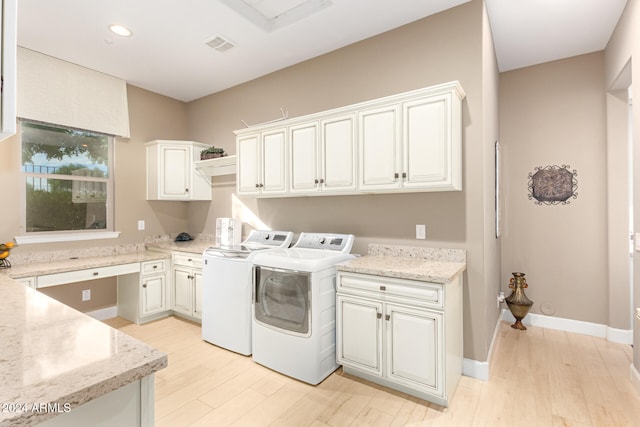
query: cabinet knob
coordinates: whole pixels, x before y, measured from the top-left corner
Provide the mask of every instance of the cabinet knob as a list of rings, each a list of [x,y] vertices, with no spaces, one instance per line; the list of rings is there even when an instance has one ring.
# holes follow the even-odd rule
[[[316,178],[314,181],[315,184],[318,184],[319,182],[320,181]]]
[[[390,319],[390,315],[388,314],[385,315],[385,320],[389,321]]]
[[[143,284],[142,286],[143,288],[147,288],[147,284]]]
[[[98,276],[99,274],[99,272],[93,272],[93,276]]]
[[[395,172],[397,173],[394,173],[394,178],[397,179],[399,178],[399,173]]]
[[[156,269],[159,267],[157,265],[152,265],[154,266],[151,268]]]
[[[381,291],[385,291],[386,290],[386,286],[382,285],[381,284],[379,288]]]
[[[402,178],[407,178],[407,173],[405,172],[402,173]]]
[[[255,185],[256,188],[259,188],[260,186],[257,182]]]
[[[262,184],[258,185],[262,188],[263,186],[264,188],[264,184],[260,183]]]
[[[187,189],[186,187],[185,192],[188,193],[189,191],[188,187]]]
[[[319,181],[321,184],[325,182],[325,181],[322,177]]]
[[[377,311],[377,316],[376,314],[377,319],[381,319],[382,317],[382,313],[378,312]]]

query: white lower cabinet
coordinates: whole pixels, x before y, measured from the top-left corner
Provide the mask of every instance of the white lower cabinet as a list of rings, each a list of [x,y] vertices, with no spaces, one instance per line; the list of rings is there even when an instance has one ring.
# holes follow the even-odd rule
[[[118,276],[118,316],[138,324],[168,316],[170,312],[168,297],[168,273],[169,259],[163,259],[141,262],[139,274],[127,274]]]
[[[177,253],[173,253],[172,279],[171,290],[171,309],[175,313],[196,321],[201,320],[202,314],[202,256],[197,254]]]
[[[462,367],[462,302],[461,281],[459,277],[449,284],[440,284],[348,272],[338,272],[336,327],[337,360],[346,372],[447,407],[461,375]]]

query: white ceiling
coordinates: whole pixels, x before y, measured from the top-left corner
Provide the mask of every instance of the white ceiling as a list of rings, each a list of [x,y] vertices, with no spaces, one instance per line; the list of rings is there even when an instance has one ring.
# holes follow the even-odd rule
[[[321,3],[320,10],[296,22],[279,21],[280,27],[269,31],[237,13],[241,6],[229,6],[236,0],[55,0],[18,0],[18,45],[25,47],[121,78],[136,86],[183,101],[190,101],[250,80],[464,3],[470,0],[343,0],[244,0],[263,10],[277,12],[307,2]],[[500,70],[504,71],[604,49],[621,14],[627,0],[486,0]],[[225,52],[219,52],[204,44],[215,36],[224,36],[236,46]],[[111,34],[107,26],[114,23],[125,25],[132,30],[133,36],[125,39]]]

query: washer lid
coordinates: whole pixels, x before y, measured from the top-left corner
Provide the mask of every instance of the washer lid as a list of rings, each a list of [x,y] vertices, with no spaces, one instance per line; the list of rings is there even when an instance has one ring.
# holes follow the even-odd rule
[[[355,258],[355,255],[338,251],[292,247],[288,249],[282,248],[273,249],[265,252],[257,253],[253,259],[253,264],[266,267],[276,268],[308,272],[315,272],[324,270],[332,267],[341,262]]]
[[[286,231],[256,230],[252,230],[246,240],[239,245],[224,246],[218,247],[209,247],[204,252],[203,256],[234,258],[246,258],[257,251],[274,248],[281,247],[285,248],[289,246],[293,237],[293,232]]]

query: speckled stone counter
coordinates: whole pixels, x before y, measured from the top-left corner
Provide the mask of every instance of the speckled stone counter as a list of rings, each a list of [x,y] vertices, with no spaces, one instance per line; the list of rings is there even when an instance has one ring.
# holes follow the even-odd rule
[[[10,269],[0,270],[0,275],[6,275],[15,279],[34,276],[94,268],[157,260],[169,257],[165,253],[153,251],[142,251],[140,252],[135,252],[97,256],[64,258],[47,261],[20,263],[14,262]]]
[[[0,313],[0,407],[0,426],[33,425],[59,414],[52,411],[32,411],[33,405],[57,404],[60,409],[67,403],[71,410],[79,406],[152,374],[167,366],[167,356],[139,341],[34,290],[11,279],[6,272],[0,275],[0,299],[2,306]]]
[[[404,246],[369,244],[368,255],[351,260],[337,265],[338,271],[343,271],[423,281],[448,284],[466,269],[466,251],[456,249],[444,249]]]

